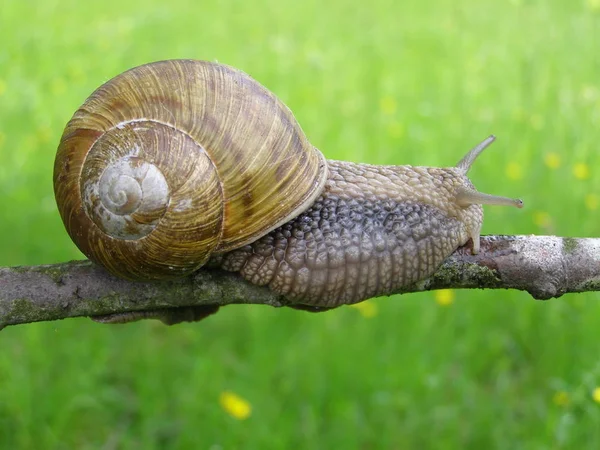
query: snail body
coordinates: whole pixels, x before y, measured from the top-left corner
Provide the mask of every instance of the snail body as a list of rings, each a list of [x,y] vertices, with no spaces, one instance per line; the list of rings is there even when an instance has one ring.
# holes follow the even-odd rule
[[[55,162],[54,185],[59,210],[67,231],[82,252],[117,276],[135,280],[172,278],[187,275],[211,260],[212,264],[238,273],[255,284],[266,285],[298,304],[329,308],[391,293],[432,274],[446,257],[471,239],[477,253],[483,216],[482,204],[521,205],[521,201],[478,193],[466,175],[477,155],[493,141],[492,136],[470,151],[455,167],[379,166],[327,160],[311,145],[288,108],[265,88],[238,69],[206,61],[170,60],[140,66],[115,77],[96,90],[77,111],[64,130]]]

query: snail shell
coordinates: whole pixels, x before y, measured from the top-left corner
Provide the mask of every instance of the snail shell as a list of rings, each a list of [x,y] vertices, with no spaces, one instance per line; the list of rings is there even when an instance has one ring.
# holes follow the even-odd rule
[[[118,75],[96,90],[77,111],[67,125],[60,142],[54,168],[54,189],[61,217],[73,241],[86,256],[104,266],[113,274],[129,279],[156,279],[182,276],[202,266],[213,253],[225,252],[252,242],[306,210],[322,191],[328,172],[324,156],[309,143],[290,110],[270,92],[243,72],[225,65],[202,61],[172,60],[143,65]]]

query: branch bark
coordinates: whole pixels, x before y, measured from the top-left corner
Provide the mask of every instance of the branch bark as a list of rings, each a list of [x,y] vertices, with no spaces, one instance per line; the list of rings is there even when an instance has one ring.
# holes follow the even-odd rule
[[[104,315],[153,310],[157,311],[177,307],[182,311],[192,311],[196,308],[207,307],[205,315],[216,310],[216,305],[239,304],[264,304],[276,307],[286,306],[301,307],[264,287],[254,286],[235,274],[212,269],[203,269],[188,277],[174,281],[141,283],[125,281],[112,276],[89,261],[74,261],[51,265],[0,268],[0,329],[8,325],[64,319],[69,317],[90,316],[101,319]],[[404,293],[449,288],[515,289],[527,291],[536,299],[548,299],[570,293],[600,290],[600,238],[566,238],[550,236],[483,236],[481,242],[481,253],[472,256],[469,246],[460,248],[444,262],[433,276],[405,288],[400,293]],[[190,319],[184,316],[178,321]]]

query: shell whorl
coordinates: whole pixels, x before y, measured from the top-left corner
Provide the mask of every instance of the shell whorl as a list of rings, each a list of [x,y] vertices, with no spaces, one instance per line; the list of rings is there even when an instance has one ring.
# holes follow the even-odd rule
[[[155,228],[157,222],[163,215],[170,200],[169,186],[162,172],[154,165],[133,156],[123,158],[112,164],[103,171],[99,179],[86,181],[82,187],[82,196],[84,200],[87,214],[103,231],[112,236],[124,239],[137,239],[147,235]],[[155,217],[149,221],[139,221],[134,218],[141,215]],[[98,206],[93,206],[96,201]]]
[[[241,71],[222,65],[203,61],[173,60],[149,64],[132,69],[114,78],[96,90],[77,111],[65,129],[55,163],[55,192],[62,218],[69,233],[81,251],[113,273],[130,279],[170,278],[188,273],[203,265],[213,252],[227,251],[253,241],[304,211],[321,192],[327,175],[327,166],[323,156],[308,141],[288,108],[266,89]]]

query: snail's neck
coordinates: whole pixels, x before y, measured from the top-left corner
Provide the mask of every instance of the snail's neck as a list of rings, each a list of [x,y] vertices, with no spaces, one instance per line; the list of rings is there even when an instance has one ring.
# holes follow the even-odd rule
[[[452,168],[439,168],[403,165],[399,166],[384,166],[329,160],[329,176],[325,189],[325,193],[330,193],[340,198],[353,199],[371,202],[391,200],[400,204],[409,201],[431,206],[447,212],[450,216],[459,217],[463,208],[455,204],[456,188],[471,182]]]
[[[456,219],[462,224],[468,236],[473,239],[475,252],[477,251],[483,218],[483,207],[477,203],[465,207],[458,202],[457,195],[465,189],[476,190],[467,176],[453,167],[442,168],[404,165],[375,165],[328,160],[329,174],[323,194],[351,201],[358,201],[364,204],[374,205],[381,202],[390,202],[397,205],[407,204],[418,204],[441,213],[449,218]]]

